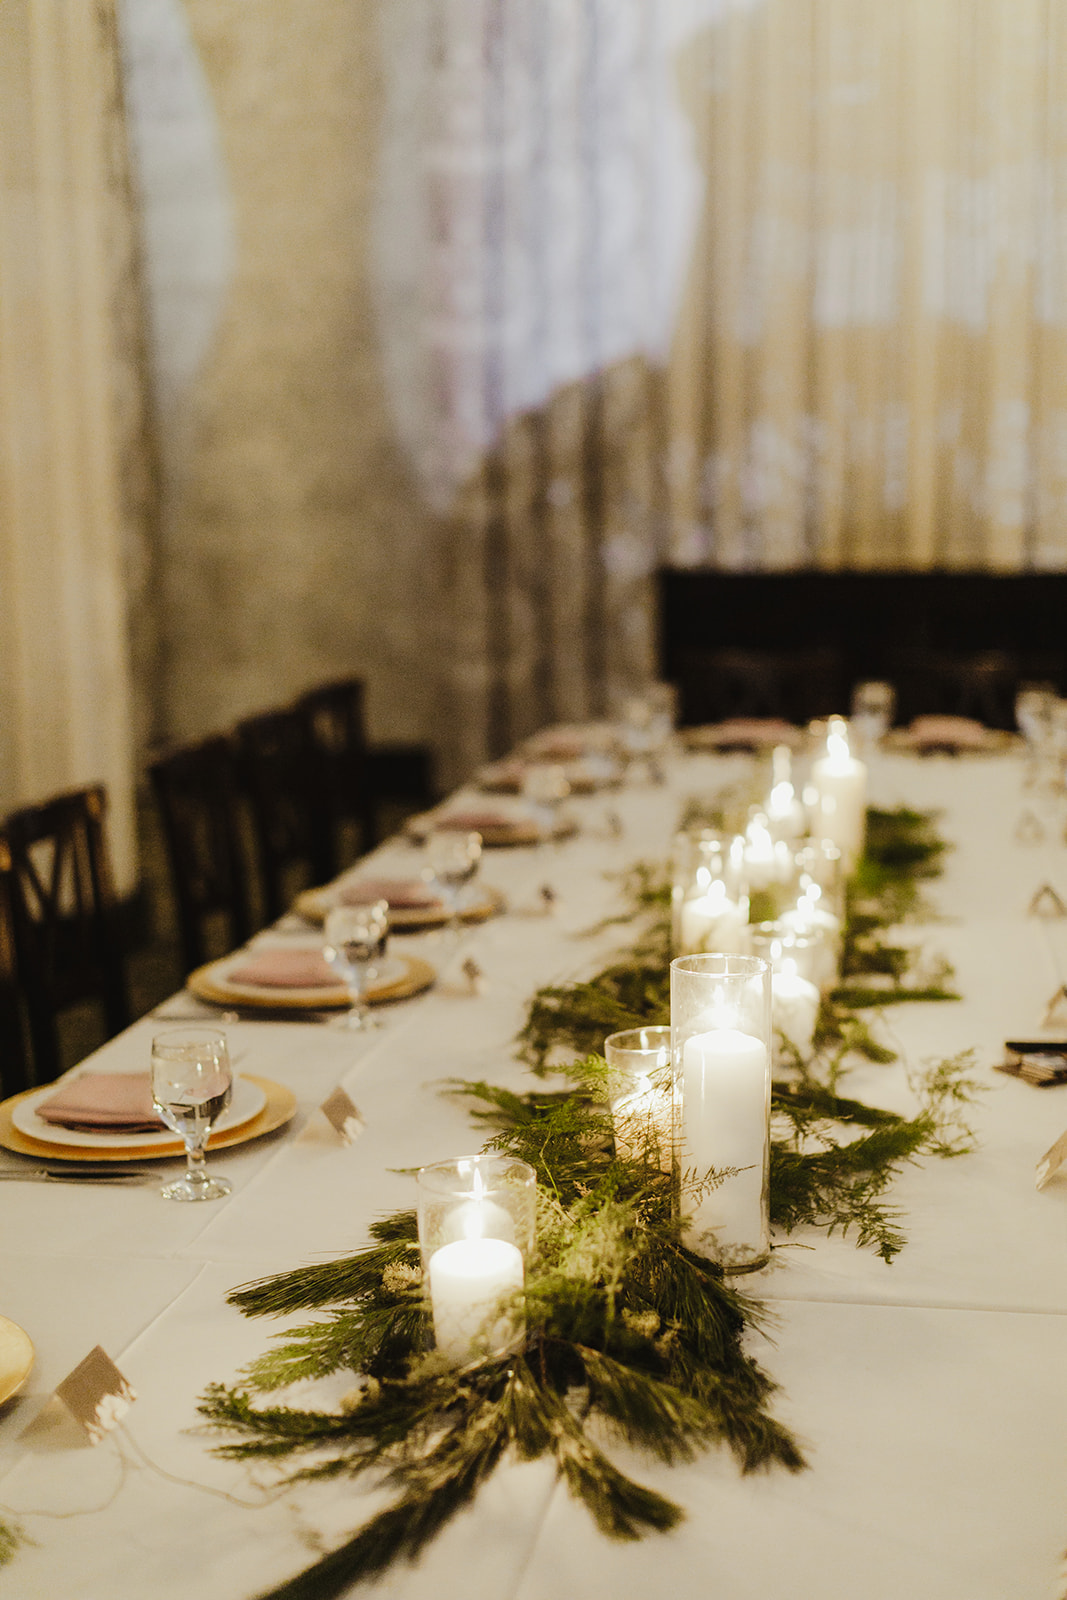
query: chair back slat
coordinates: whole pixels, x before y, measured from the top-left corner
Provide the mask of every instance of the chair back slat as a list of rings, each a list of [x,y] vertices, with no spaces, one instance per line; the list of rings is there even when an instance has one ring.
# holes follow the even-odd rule
[[[102,787],[94,785],[9,814],[4,826],[10,851],[14,941],[19,978],[25,1000],[36,1082],[50,1082],[62,1068],[57,1018],[68,1006],[92,999],[100,1003],[108,1036],[123,1030],[131,1016],[118,925],[118,909],[105,833],[106,796]]]
[[[16,1093],[30,1086],[30,1063],[25,1030],[25,1019],[16,963],[11,851],[6,836],[0,831],[0,1093],[4,1096]]]
[[[264,920],[273,921],[286,911],[296,888],[326,881],[332,874],[333,856],[329,813],[322,792],[316,754],[310,743],[306,719],[298,709],[290,708],[245,719],[236,726],[240,777],[248,802],[258,868]]]
[[[349,678],[325,684],[301,696],[296,709],[304,719],[308,746],[315,765],[320,805],[329,828],[330,876],[338,872],[377,843],[376,809],[364,716],[364,687],[361,679]]]
[[[160,814],[173,891],[185,972],[246,941],[252,928],[245,840],[235,747],[227,737],[219,735],[176,750],[150,764],[149,773]],[[217,937],[214,947],[209,941],[213,931]]]

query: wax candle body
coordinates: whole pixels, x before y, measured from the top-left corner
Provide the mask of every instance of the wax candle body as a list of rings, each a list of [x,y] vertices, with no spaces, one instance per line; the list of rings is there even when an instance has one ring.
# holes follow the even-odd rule
[[[775,1032],[783,1034],[805,1059],[810,1053],[820,1004],[820,995],[817,986],[794,972],[772,972],[771,982],[772,994],[772,1015]]]
[[[797,935],[814,939],[817,943],[817,951],[813,965],[812,976],[822,990],[829,990],[837,982],[840,948],[841,921],[834,913],[803,900],[797,907],[783,912],[779,920],[782,927]]]
[[[680,948],[675,954],[685,955],[706,952],[731,953],[745,953],[748,946],[748,912],[736,902],[727,897],[720,886],[713,886],[708,893],[683,903],[680,918]]]
[[[770,1076],[767,1050],[760,1040],[731,1027],[690,1036],[684,1043],[682,1055],[682,1167],[700,1179],[711,1169],[744,1168],[684,1206],[691,1212],[690,1243],[707,1248],[722,1262],[763,1255],[768,1247],[764,1200],[769,1131]]]
[[[831,840],[840,851],[847,871],[854,864],[862,852],[866,820],[867,767],[848,753],[847,746],[835,740],[831,752],[814,763],[811,774],[812,783],[818,792],[817,827],[821,837]]]
[[[512,1310],[500,1311],[501,1301],[524,1286],[523,1256],[515,1245],[504,1240],[485,1238],[458,1239],[437,1249],[429,1259],[429,1276],[436,1346],[448,1360],[460,1365],[483,1354],[499,1354],[510,1348],[522,1332],[522,1316]]]

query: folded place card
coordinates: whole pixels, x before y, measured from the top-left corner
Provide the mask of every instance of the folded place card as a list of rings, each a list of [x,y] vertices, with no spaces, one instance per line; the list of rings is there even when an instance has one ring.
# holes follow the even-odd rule
[[[349,1095],[342,1087],[337,1087],[321,1105],[320,1110],[343,1144],[353,1144],[365,1129],[364,1119]]]
[[[1067,985],[1061,985],[1055,992],[1048,1005],[1042,1024],[1042,1028],[1052,1028],[1067,1027]]]
[[[82,1428],[93,1444],[98,1444],[105,1434],[116,1425],[136,1397],[135,1391],[101,1347],[97,1346],[56,1388],[55,1395],[66,1410]]]
[[[462,972],[468,981],[471,993],[475,995],[484,994],[486,986],[483,971],[473,957],[467,957],[462,964]]]
[[[1045,837],[1045,827],[1034,812],[1027,807],[1021,814],[1015,829],[1015,838],[1017,842],[1025,844],[1034,844],[1042,842]]]
[[[998,1070],[1021,1078],[1035,1087],[1047,1087],[1067,1081],[1067,1043],[1051,1040],[1047,1041],[1007,1041],[1005,1061],[998,1064]]]
[[[1036,1185],[1038,1190],[1042,1190],[1067,1161],[1067,1132],[1065,1132],[1041,1158],[1036,1166]]]
[[[1053,920],[1067,917],[1067,906],[1054,888],[1048,884],[1044,884],[1035,893],[1028,907],[1027,915]]]

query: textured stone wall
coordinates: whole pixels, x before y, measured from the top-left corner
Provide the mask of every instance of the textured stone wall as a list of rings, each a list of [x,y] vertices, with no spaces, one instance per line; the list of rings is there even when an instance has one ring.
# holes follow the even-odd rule
[[[329,676],[358,672],[368,680],[371,730],[380,737],[423,738],[434,724],[435,685],[426,665],[436,624],[431,534],[396,445],[386,410],[367,264],[380,100],[376,4],[350,0],[185,0],[123,0],[130,117],[139,166],[163,490],[158,590],[159,648],[157,738],[190,738],[272,705]]]

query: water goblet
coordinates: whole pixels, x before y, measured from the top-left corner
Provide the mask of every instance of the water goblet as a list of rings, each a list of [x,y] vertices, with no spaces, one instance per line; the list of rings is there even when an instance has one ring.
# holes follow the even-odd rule
[[[445,931],[453,938],[459,931],[461,915],[460,893],[464,886],[472,881],[478,869],[482,850],[482,836],[479,832],[439,829],[430,834],[427,843],[428,859],[435,878],[444,891],[449,913]]]
[[[365,995],[374,971],[374,963],[384,955],[388,932],[388,904],[384,899],[362,905],[340,905],[331,909],[325,919],[323,953],[328,964],[345,984],[351,1003],[342,1020],[342,1025],[353,1030],[363,1030],[379,1026],[377,1020],[371,1018],[366,1008]]]
[[[875,749],[891,726],[895,710],[896,694],[892,684],[882,681],[867,681],[857,683],[853,689],[850,721],[859,736],[859,742],[869,751]]]
[[[559,809],[563,801],[570,795],[571,787],[564,768],[560,763],[532,763],[527,770],[523,783],[523,796],[538,818],[548,840],[556,840],[559,832]]]
[[[186,1170],[182,1177],[165,1185],[160,1192],[164,1198],[182,1201],[214,1200],[230,1194],[232,1185],[226,1178],[207,1176],[204,1150],[212,1126],[228,1107],[232,1093],[232,1070],[225,1033],[209,1028],[171,1029],[152,1038],[151,1075],[153,1104],[164,1123],[182,1138],[186,1151]]]

